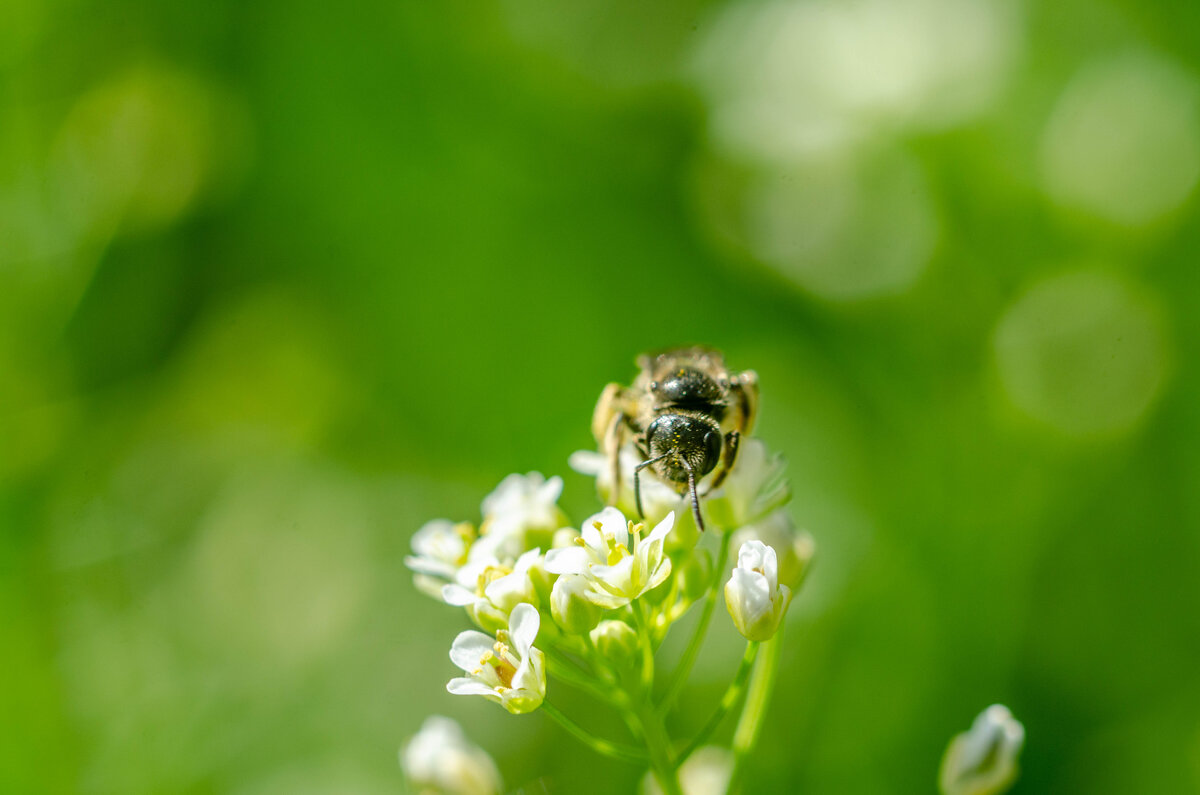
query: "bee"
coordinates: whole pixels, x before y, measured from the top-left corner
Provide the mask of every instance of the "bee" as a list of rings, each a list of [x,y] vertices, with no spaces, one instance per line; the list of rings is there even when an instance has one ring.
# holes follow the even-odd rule
[[[639,475],[644,468],[681,495],[690,492],[693,513],[699,530],[705,530],[699,506],[699,487],[703,479],[712,474],[703,492],[707,494],[719,487],[736,461],[740,437],[752,430],[758,403],[757,375],[752,371],[730,372],[721,353],[711,348],[697,346],[641,355],[636,362],[640,371],[629,387],[611,382],[602,393],[593,416],[592,431],[611,469],[613,486],[608,501],[616,504],[620,490],[619,452],[630,437],[643,460],[632,470],[635,502],[639,516],[643,515]]]

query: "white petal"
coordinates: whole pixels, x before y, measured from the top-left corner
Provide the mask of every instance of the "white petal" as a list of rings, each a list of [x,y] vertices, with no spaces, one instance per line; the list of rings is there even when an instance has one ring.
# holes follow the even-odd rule
[[[738,568],[746,570],[759,569],[763,568],[763,563],[768,546],[762,542],[757,540],[748,540],[742,544],[738,552]]]
[[[643,539],[643,543],[647,543],[664,540],[673,527],[675,519],[675,513],[672,511],[654,528],[650,535]]]
[[[546,504],[552,504],[558,500],[563,488],[563,481],[561,477],[555,476],[547,480],[541,487],[537,489],[536,498]]]
[[[528,654],[536,638],[540,625],[540,616],[536,608],[528,603],[522,603],[513,608],[509,621],[509,631],[513,646],[523,657]]]
[[[451,583],[443,586],[441,590],[441,599],[448,604],[455,606],[465,606],[473,604],[478,600],[477,594],[457,584]]]
[[[586,571],[590,558],[586,549],[576,546],[557,549],[552,549],[546,553],[545,566],[546,571],[552,574],[582,574]]]
[[[454,664],[465,671],[472,672],[480,667],[481,661],[487,654],[491,652],[495,641],[492,637],[476,630],[467,630],[460,633],[453,642],[449,655]]]
[[[454,523],[446,519],[434,519],[426,523],[414,533],[410,542],[412,549],[420,555],[427,556],[435,553],[440,539],[454,536]]]
[[[490,696],[495,698],[499,698],[499,694],[493,689],[487,686],[478,680],[468,677],[458,677],[451,680],[447,683],[447,691],[453,694],[464,695],[477,695]]]
[[[603,511],[601,521],[604,534],[613,538],[617,546],[629,546],[629,522],[619,509],[610,506]]]
[[[631,598],[637,595],[633,592],[634,556],[626,556],[615,564],[610,566],[592,565],[588,571],[607,591],[620,593]]]
[[[457,568],[450,564],[437,559],[413,556],[407,556],[404,560],[405,565],[413,572],[441,577],[447,579],[452,579],[455,575]]]
[[[545,677],[543,669],[543,663],[544,655],[540,650],[532,649],[529,654],[522,661],[513,677],[512,684],[515,689],[527,691],[527,695],[537,694],[543,697],[545,692]]]
[[[584,524],[584,528],[593,527],[596,522],[601,523],[603,535],[614,537],[619,544],[626,545],[628,541],[628,523],[626,518],[619,509],[613,506],[608,506],[600,512],[589,518]]]
[[[605,609],[617,609],[629,604],[631,600],[629,597],[617,594],[613,594],[599,589],[595,589],[586,593],[586,598],[595,605]]]
[[[486,586],[484,592],[486,599],[503,612],[507,612],[521,602],[529,602],[533,597],[533,585],[528,573],[528,565],[525,571],[516,570],[509,574],[496,578]]]
[[[568,459],[568,464],[570,468],[579,473],[591,476],[597,476],[603,471],[607,464],[607,457],[601,453],[585,450],[572,452]]]
[[[649,581],[644,590],[645,591],[651,590],[664,582],[666,578],[670,575],[672,568],[672,564],[670,558],[665,558],[658,567],[652,574]]]
[[[777,554],[774,548],[770,546],[765,546],[765,551],[763,565],[762,569],[768,581],[768,586],[773,592],[778,584],[778,559]]]
[[[479,577],[485,570],[491,566],[497,566],[500,564],[493,559],[486,561],[470,562],[461,567],[455,575],[454,579],[459,585],[472,590],[476,587]]]
[[[731,588],[736,596],[738,607],[747,621],[752,621],[758,617],[769,612],[771,608],[771,593],[766,578],[759,574],[738,568],[734,570],[727,587]]]
[[[518,558],[513,568],[513,574],[523,574],[527,573],[528,569],[533,566],[541,555],[540,547],[526,551]]]

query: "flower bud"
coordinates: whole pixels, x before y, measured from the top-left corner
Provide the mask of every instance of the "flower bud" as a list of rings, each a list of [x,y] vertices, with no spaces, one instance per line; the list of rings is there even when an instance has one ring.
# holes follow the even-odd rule
[[[488,753],[472,743],[453,720],[435,715],[427,718],[418,733],[403,748],[400,755],[401,765],[414,791],[440,793],[444,795],[499,795],[503,790],[499,771]]]
[[[622,620],[606,620],[601,622],[591,631],[590,636],[600,654],[616,670],[628,669],[637,665],[640,661],[638,639],[636,631]]]
[[[713,584],[713,563],[711,555],[707,550],[697,550],[692,554],[687,555],[679,564],[676,569],[676,577],[680,595],[685,602],[692,603],[702,598]]]
[[[1004,705],[996,704],[984,710],[975,720],[970,730],[953,738],[943,758],[939,779],[941,790],[945,795],[997,795],[1007,790],[1017,776],[1017,758],[1024,741],[1024,729]]]
[[[725,587],[725,595],[727,608],[739,632],[750,641],[764,641],[770,639],[777,630],[790,597],[790,589],[778,584],[776,552],[773,548],[755,540],[745,542],[738,550],[738,563]]]
[[[758,540],[773,548],[777,554],[779,582],[796,591],[807,576],[815,550],[815,544],[810,534],[795,527],[787,510],[777,509],[763,519],[736,531],[732,541],[738,547],[747,540]]]
[[[588,632],[595,627],[602,617],[604,610],[586,597],[591,585],[585,575],[566,574],[559,577],[554,584],[550,595],[551,612],[554,620],[563,631],[569,634],[582,634]]]

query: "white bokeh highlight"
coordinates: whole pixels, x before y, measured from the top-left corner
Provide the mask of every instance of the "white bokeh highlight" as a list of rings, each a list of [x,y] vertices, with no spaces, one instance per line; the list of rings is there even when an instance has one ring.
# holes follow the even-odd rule
[[[1041,172],[1045,190],[1061,206],[1085,212],[1125,227],[1147,226],[1180,206],[1192,194],[1200,174],[1200,89],[1194,77],[1156,54],[1129,53],[1083,68],[1067,86],[1058,101],[1046,127],[1041,144]]]
[[[742,157],[777,159],[809,155],[900,129],[942,129],[965,121],[991,108],[1006,83],[1021,47],[1018,5],[985,0],[778,0],[771,2],[733,5],[714,20],[696,54],[695,75],[710,105],[713,139],[728,153]]]

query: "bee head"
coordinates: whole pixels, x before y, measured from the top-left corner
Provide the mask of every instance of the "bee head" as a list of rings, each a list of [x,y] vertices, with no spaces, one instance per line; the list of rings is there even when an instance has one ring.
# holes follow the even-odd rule
[[[723,445],[723,438],[717,423],[710,418],[678,414],[664,414],[655,419],[646,430],[646,447],[650,458],[663,457],[655,467],[657,472],[666,479],[679,484],[687,484],[689,468],[697,481],[714,469],[720,461]]]

